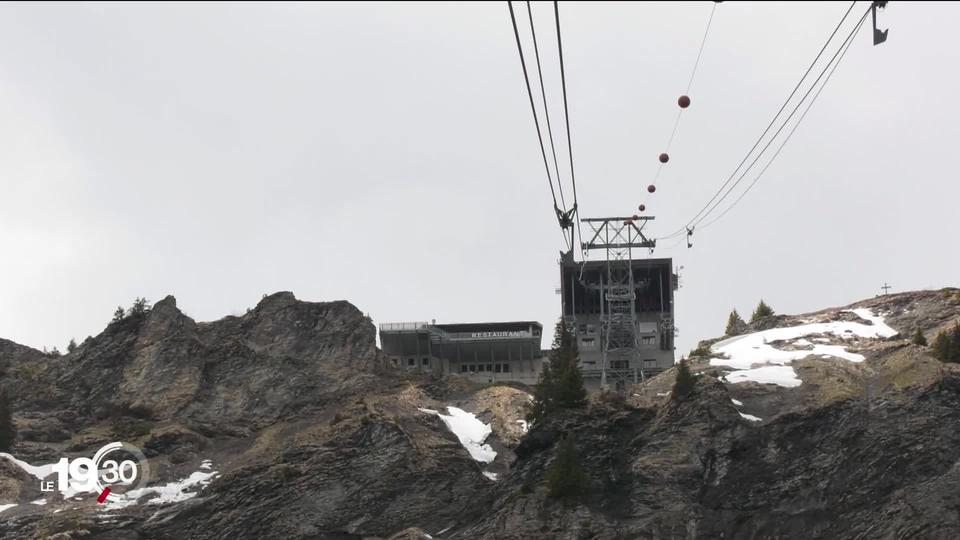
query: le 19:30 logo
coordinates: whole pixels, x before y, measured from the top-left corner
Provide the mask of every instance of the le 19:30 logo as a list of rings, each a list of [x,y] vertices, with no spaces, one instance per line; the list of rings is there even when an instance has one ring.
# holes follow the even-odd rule
[[[83,457],[71,459],[64,457],[52,466],[52,472],[57,474],[57,490],[65,494],[69,492],[75,493],[94,492],[98,493],[98,502],[122,500],[120,494],[146,485],[149,475],[149,464],[143,453],[136,447],[127,443],[112,442],[99,449],[92,458]],[[53,491],[53,482],[41,482],[41,491]]]

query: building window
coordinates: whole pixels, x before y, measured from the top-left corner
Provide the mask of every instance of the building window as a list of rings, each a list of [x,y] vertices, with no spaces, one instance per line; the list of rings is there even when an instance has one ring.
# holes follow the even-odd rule
[[[629,360],[611,360],[610,364],[612,369],[629,369]]]
[[[656,367],[657,362],[656,359],[644,359],[643,363],[645,367]]]
[[[468,366],[465,364],[461,364],[460,368],[460,372],[462,373],[466,373],[468,370]]]
[[[409,358],[408,361],[408,366],[412,367],[416,366],[416,359],[414,358]]]
[[[469,372],[473,373],[476,372],[476,366],[472,364],[471,364],[467,367],[469,367]]]
[[[504,373],[509,373],[510,371],[510,365],[509,363],[505,363],[502,365],[502,369]]]
[[[502,364],[497,364],[493,367],[495,367],[495,370],[493,370],[497,373],[501,373],[502,371]]]
[[[428,358],[424,357],[426,358],[422,358],[422,365],[425,366],[429,366],[430,363]]]
[[[646,345],[654,345],[655,343],[655,336],[643,336],[641,339],[641,344]]]
[[[583,347],[586,348],[594,348],[596,343],[596,342],[595,338],[584,338],[581,342]]]
[[[494,365],[492,364],[487,364],[486,369],[486,371],[491,372],[495,371],[494,370]]]

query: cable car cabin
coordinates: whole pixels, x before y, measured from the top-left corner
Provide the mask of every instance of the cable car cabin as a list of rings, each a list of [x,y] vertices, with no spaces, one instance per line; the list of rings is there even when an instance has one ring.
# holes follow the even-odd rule
[[[674,292],[678,285],[670,258],[655,259],[633,259],[630,263],[635,293],[634,303],[636,341],[638,354],[633,358],[608,356],[608,377],[612,369],[630,380],[650,376],[674,365]],[[599,379],[605,341],[604,328],[608,307],[603,300],[604,288],[610,283],[606,261],[589,261],[584,264],[574,261],[568,253],[561,260],[561,299],[564,318],[573,323],[580,353],[580,365],[586,381],[592,378]]]

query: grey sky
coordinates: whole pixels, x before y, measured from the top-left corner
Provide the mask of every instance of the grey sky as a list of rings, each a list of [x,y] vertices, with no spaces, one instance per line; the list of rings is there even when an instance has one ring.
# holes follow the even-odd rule
[[[33,346],[64,346],[69,338],[99,333],[118,304],[175,294],[182,309],[199,320],[215,319],[255,304],[264,293],[289,289],[305,300],[348,299],[379,322],[438,319],[445,322],[536,319],[551,327],[558,314],[557,260],[562,241],[554,219],[505,2],[478,4],[1,4],[0,25],[0,336]],[[955,248],[960,128],[960,50],[955,33],[960,7],[952,3],[891,2],[880,22],[891,29],[888,43],[873,48],[867,26],[783,154],[735,211],[695,238],[695,248],[659,249],[685,267],[677,302],[680,352],[721,331],[730,307],[747,314],[761,297],[782,313],[810,310],[873,296],[885,280],[899,290],[957,285],[960,252]],[[847,3],[720,3],[682,125],[654,197],[645,192],[672,124],[712,2],[675,4],[561,3],[571,120],[582,215],[628,214],[642,201],[658,219],[649,230],[657,235],[680,228],[736,166],[843,14]],[[562,116],[550,4],[534,4],[555,121]]]

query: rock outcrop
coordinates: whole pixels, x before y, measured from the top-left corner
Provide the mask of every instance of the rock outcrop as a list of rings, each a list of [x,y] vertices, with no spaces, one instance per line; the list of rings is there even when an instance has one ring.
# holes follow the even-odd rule
[[[860,363],[813,354],[790,363],[804,384],[794,387],[724,380],[729,371],[703,359],[693,365],[697,387],[688,399],[671,399],[672,369],[622,399],[593,399],[587,409],[550,416],[527,430],[523,418],[530,398],[522,388],[479,385],[388,368],[379,357],[372,323],[347,302],[307,303],[286,292],[269,296],[244,315],[201,324],[182,314],[171,296],[157,303],[147,315],[124,318],[62,359],[0,341],[0,364],[7,369],[2,385],[14,395],[21,438],[13,454],[32,463],[52,463],[61,455],[83,455],[116,437],[138,445],[150,458],[158,486],[202,470],[216,471],[208,485],[192,487],[191,495],[165,504],[139,503],[102,512],[90,498],[75,502],[47,494],[45,506],[22,504],[44,496],[21,469],[0,459],[0,503],[22,503],[0,514],[0,537],[183,539],[220,538],[551,538],[960,538],[960,368],[931,359],[928,350],[905,339],[918,327],[929,336],[960,318],[960,298],[940,290],[879,297],[849,307],[870,309],[900,333],[888,337],[844,339],[850,353],[864,356]],[[590,483],[582,498],[550,498],[543,481],[563,437],[573,437]],[[436,414],[420,412],[451,405],[471,412],[494,430],[488,442],[498,454],[493,463],[477,463]],[[792,317],[778,316],[752,324],[750,331],[789,327],[809,321],[865,320],[841,308]],[[785,351],[806,345],[776,342]]]

